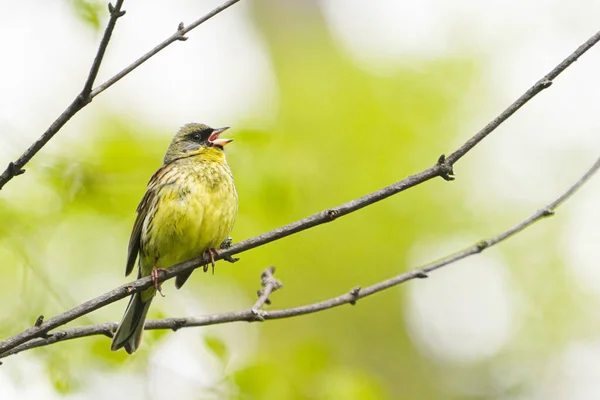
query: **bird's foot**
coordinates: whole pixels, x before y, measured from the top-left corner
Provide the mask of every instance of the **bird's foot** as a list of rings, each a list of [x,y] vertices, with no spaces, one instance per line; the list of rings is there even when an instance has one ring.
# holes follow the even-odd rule
[[[219,254],[218,250],[214,248],[210,248],[203,253],[204,256],[208,255],[210,258],[210,264],[212,267],[212,273],[214,276],[215,261],[214,257],[219,255]],[[203,271],[206,272],[208,271],[208,264],[204,265]]]
[[[151,273],[151,275],[152,279],[155,290],[163,297],[165,297],[166,296],[162,293],[161,286],[160,282],[158,280],[160,272],[161,273],[165,273],[168,271],[164,268],[158,268],[154,267]]]
[[[222,249],[226,249],[232,246],[233,241],[232,237],[228,237],[220,244],[219,248]]]
[[[232,246],[233,240],[231,237],[229,237],[223,241],[219,247],[222,250],[230,248]],[[225,256],[223,256],[223,260],[232,263],[239,261],[239,258],[233,257],[229,255]]]

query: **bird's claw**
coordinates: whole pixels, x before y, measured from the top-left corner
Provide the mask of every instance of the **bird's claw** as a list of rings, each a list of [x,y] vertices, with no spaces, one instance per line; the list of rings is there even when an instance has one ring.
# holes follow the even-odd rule
[[[226,249],[230,247],[231,247],[233,241],[232,237],[228,237],[220,244],[219,248],[222,249]]]
[[[156,291],[163,297],[165,297],[166,296],[162,293],[161,286],[160,282],[158,281],[159,275],[159,273],[165,273],[168,271],[164,268],[153,268],[151,275],[153,283],[153,285]]]
[[[219,254],[218,250],[215,248],[210,248],[203,253],[204,256],[208,255],[210,258],[210,264],[212,267],[212,273],[214,276],[215,260],[215,256],[218,256]],[[207,272],[208,268],[208,264],[204,265],[203,270],[205,272]]]
[[[229,237],[226,239],[220,244],[219,249],[224,250],[230,248],[232,245],[233,241],[232,237]],[[234,257],[230,255],[227,255],[222,257],[222,259],[228,262],[233,263],[239,261],[239,258]]]

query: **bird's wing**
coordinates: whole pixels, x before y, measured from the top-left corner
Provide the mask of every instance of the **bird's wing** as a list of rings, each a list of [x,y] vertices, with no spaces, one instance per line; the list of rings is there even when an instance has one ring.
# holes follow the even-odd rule
[[[132,231],[129,242],[126,269],[126,276],[132,272],[140,249],[140,245],[142,229],[144,222],[153,203],[157,194],[160,184],[160,176],[163,174],[166,164],[156,171],[149,181],[147,190],[139,204],[136,211],[137,215]]]

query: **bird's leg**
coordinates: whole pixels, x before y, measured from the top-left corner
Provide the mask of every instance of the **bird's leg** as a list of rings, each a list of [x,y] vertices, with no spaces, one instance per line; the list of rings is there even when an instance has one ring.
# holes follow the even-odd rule
[[[158,282],[159,273],[165,273],[168,271],[164,268],[157,268],[158,257],[155,257],[155,261],[151,274],[152,279],[155,290],[163,297],[165,297],[166,296],[162,293],[161,286],[160,282]]]
[[[213,248],[210,248],[204,252],[203,255],[208,255],[210,258],[210,263],[212,267],[212,274],[214,275],[215,262],[214,257],[219,255],[219,253],[217,249]],[[208,268],[208,265],[204,265],[204,272],[207,272]]]

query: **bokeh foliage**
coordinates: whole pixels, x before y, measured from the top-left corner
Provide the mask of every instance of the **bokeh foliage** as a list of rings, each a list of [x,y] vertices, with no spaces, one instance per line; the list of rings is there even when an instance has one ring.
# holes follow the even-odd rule
[[[99,2],[94,0],[67,0],[67,2],[81,20],[88,24],[91,27],[97,30],[100,28],[100,13],[105,7],[104,3]]]
[[[471,58],[413,59],[379,76],[361,68],[335,43],[313,2],[281,5],[256,2],[253,13],[268,49],[277,80],[279,101],[276,116],[270,125],[257,127],[249,115],[246,125],[233,127],[235,142],[227,151],[240,195],[240,215],[233,234],[235,240],[247,238],[378,189],[432,165],[438,156],[455,148],[459,113],[470,104],[469,90],[479,71]],[[158,166],[171,134],[120,116],[98,114],[97,119],[71,148],[44,168],[34,164],[23,178],[26,192],[14,193],[10,185],[0,200],[0,252],[2,280],[19,284],[3,286],[0,298],[16,306],[0,310],[2,338],[31,324],[41,312],[50,317],[121,282],[125,250],[135,207],[151,174]],[[230,397],[266,399],[377,399],[386,398],[455,399],[430,380],[444,370],[418,352],[406,333],[403,286],[348,306],[308,316],[262,324],[255,357],[224,377],[233,387]],[[338,295],[357,285],[367,285],[417,266],[407,264],[407,253],[415,243],[447,237],[459,229],[491,233],[462,208],[464,193],[458,183],[448,184],[440,178],[341,219],[242,254],[239,264],[220,264],[215,277],[196,273],[184,289],[190,296],[204,291],[217,280],[222,295],[208,305],[210,312],[224,311],[229,286],[253,297],[261,270],[273,264],[286,287],[272,296],[276,307],[294,306]],[[58,391],[68,393],[83,387],[91,371],[121,368],[127,372],[143,370],[153,347],[172,332],[152,332],[145,336],[143,349],[133,358],[110,352],[107,337],[90,338],[34,350],[47,364],[48,375]],[[87,324],[120,317],[124,302],[78,321]],[[207,347],[226,365],[231,351],[224,340],[207,338]],[[75,1],[76,11],[96,26],[97,11],[89,2]],[[151,318],[172,315],[159,298],[153,305]],[[181,295],[171,288],[169,296]]]

